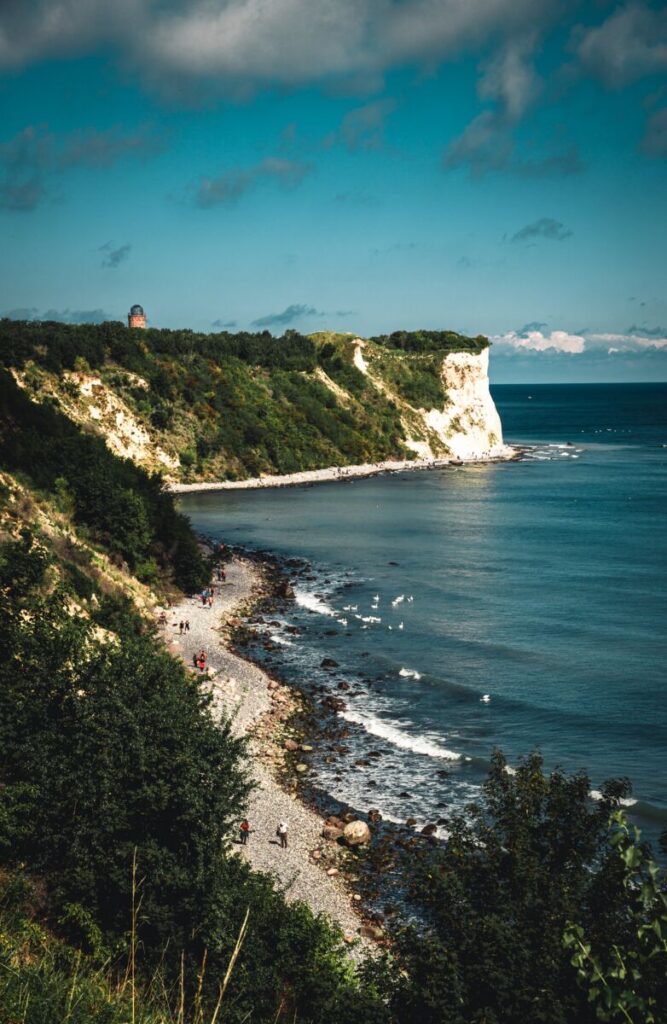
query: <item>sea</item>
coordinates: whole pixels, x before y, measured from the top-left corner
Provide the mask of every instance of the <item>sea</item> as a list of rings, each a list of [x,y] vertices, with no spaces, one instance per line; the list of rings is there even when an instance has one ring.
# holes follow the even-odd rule
[[[630,778],[633,795],[627,802],[630,819],[654,842],[667,821],[667,384],[613,385],[510,385],[491,388],[508,442],[524,448],[521,460],[281,489],[187,494],[180,503],[197,530],[214,538],[307,563],[292,574],[296,598],[262,628],[265,642],[254,653],[276,672],[313,695],[332,694],[342,701],[336,716],[347,732],[344,753],[332,757],[325,744],[314,752],[312,767],[320,792],[357,809],[377,808],[388,821],[438,822],[478,797],[494,748],[501,748],[510,764],[539,749],[547,767],[588,773],[593,800],[606,778]]]

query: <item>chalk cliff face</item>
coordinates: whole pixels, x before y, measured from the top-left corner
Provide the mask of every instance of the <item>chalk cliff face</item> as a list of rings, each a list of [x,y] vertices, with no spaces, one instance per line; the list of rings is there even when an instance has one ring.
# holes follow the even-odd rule
[[[426,426],[437,435],[441,443],[457,458],[465,460],[501,456],[508,451],[503,444],[501,421],[490,393],[488,373],[489,349],[477,354],[463,352],[451,353],[443,361],[441,375],[448,400],[443,410],[431,409],[423,413]]]
[[[450,353],[442,360],[441,379],[447,397],[442,408],[415,408],[395,393],[372,358],[373,353],[369,345],[357,338],[354,359],[355,366],[369,378],[375,386],[393,400],[400,408],[407,439],[406,446],[421,458],[452,458],[471,461],[506,457],[512,452],[503,442],[501,421],[490,393],[488,376],[489,348],[478,354],[464,351]]]

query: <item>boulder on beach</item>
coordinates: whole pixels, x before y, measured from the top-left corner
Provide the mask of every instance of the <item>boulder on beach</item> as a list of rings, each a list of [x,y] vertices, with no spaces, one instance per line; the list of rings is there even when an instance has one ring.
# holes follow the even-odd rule
[[[329,657],[326,657],[321,660],[320,667],[325,668],[335,668],[339,667],[337,662],[333,659]]]
[[[363,845],[369,842],[371,838],[371,832],[369,826],[363,820],[353,820],[346,825],[343,833],[344,839],[348,846],[356,846]]]
[[[343,829],[333,825],[325,825],[322,830],[321,835],[325,840],[336,842],[343,834]]]
[[[289,751],[294,752],[299,750],[299,744],[295,741],[291,739],[287,739],[284,743],[284,748]]]
[[[437,833],[437,825],[430,823],[422,827],[421,834],[425,836],[431,836]]]

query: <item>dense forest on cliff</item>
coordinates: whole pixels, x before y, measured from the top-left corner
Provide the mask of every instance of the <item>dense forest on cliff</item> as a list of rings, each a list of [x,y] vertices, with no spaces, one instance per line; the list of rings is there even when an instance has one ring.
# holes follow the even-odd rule
[[[364,342],[364,357],[371,370],[367,375],[354,363],[355,336],[323,332],[307,337],[291,330],[278,339],[267,333],[209,334],[164,330],[128,331],[120,322],[81,326],[6,320],[0,321],[0,360],[17,375],[33,399],[50,399],[89,428],[104,434],[119,410],[148,436],[141,464],[177,479],[236,479],[268,473],[282,473],[412,456],[407,434],[428,440],[428,433],[416,410],[442,407],[447,400],[440,373],[443,357],[454,351],[477,353],[489,344],[485,337],[470,338],[447,331],[399,332]],[[88,410],[91,403],[103,411],[95,421]],[[95,391],[86,398],[82,390],[93,380]]]

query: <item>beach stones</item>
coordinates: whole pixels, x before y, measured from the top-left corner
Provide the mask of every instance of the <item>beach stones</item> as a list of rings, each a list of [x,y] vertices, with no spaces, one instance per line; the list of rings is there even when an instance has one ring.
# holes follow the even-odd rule
[[[299,744],[295,741],[291,739],[287,739],[284,743],[284,748],[289,751],[294,752],[299,750]]]
[[[305,773],[309,770],[308,765],[307,765],[303,763],[300,763],[295,766],[295,770],[299,773],[301,774]]]
[[[437,832],[437,825],[430,823],[426,825],[421,829],[421,834],[425,836],[434,836]]]
[[[384,938],[384,930],[377,925],[368,923],[361,926],[360,931],[361,936],[367,938],[378,941]]]
[[[346,824],[343,833],[344,839],[348,846],[353,847],[363,845],[369,842],[371,838],[371,832],[369,827],[364,821],[358,820],[354,820]]]
[[[333,659],[329,657],[326,657],[321,660],[320,667],[325,668],[335,668],[339,667],[338,663]]]
[[[332,696],[324,697],[321,702],[322,706],[327,708],[332,711],[336,712],[346,710],[346,704],[342,699]]]
[[[336,826],[338,825],[325,824],[321,833],[322,838],[329,841],[337,841],[343,834],[343,828]]]

